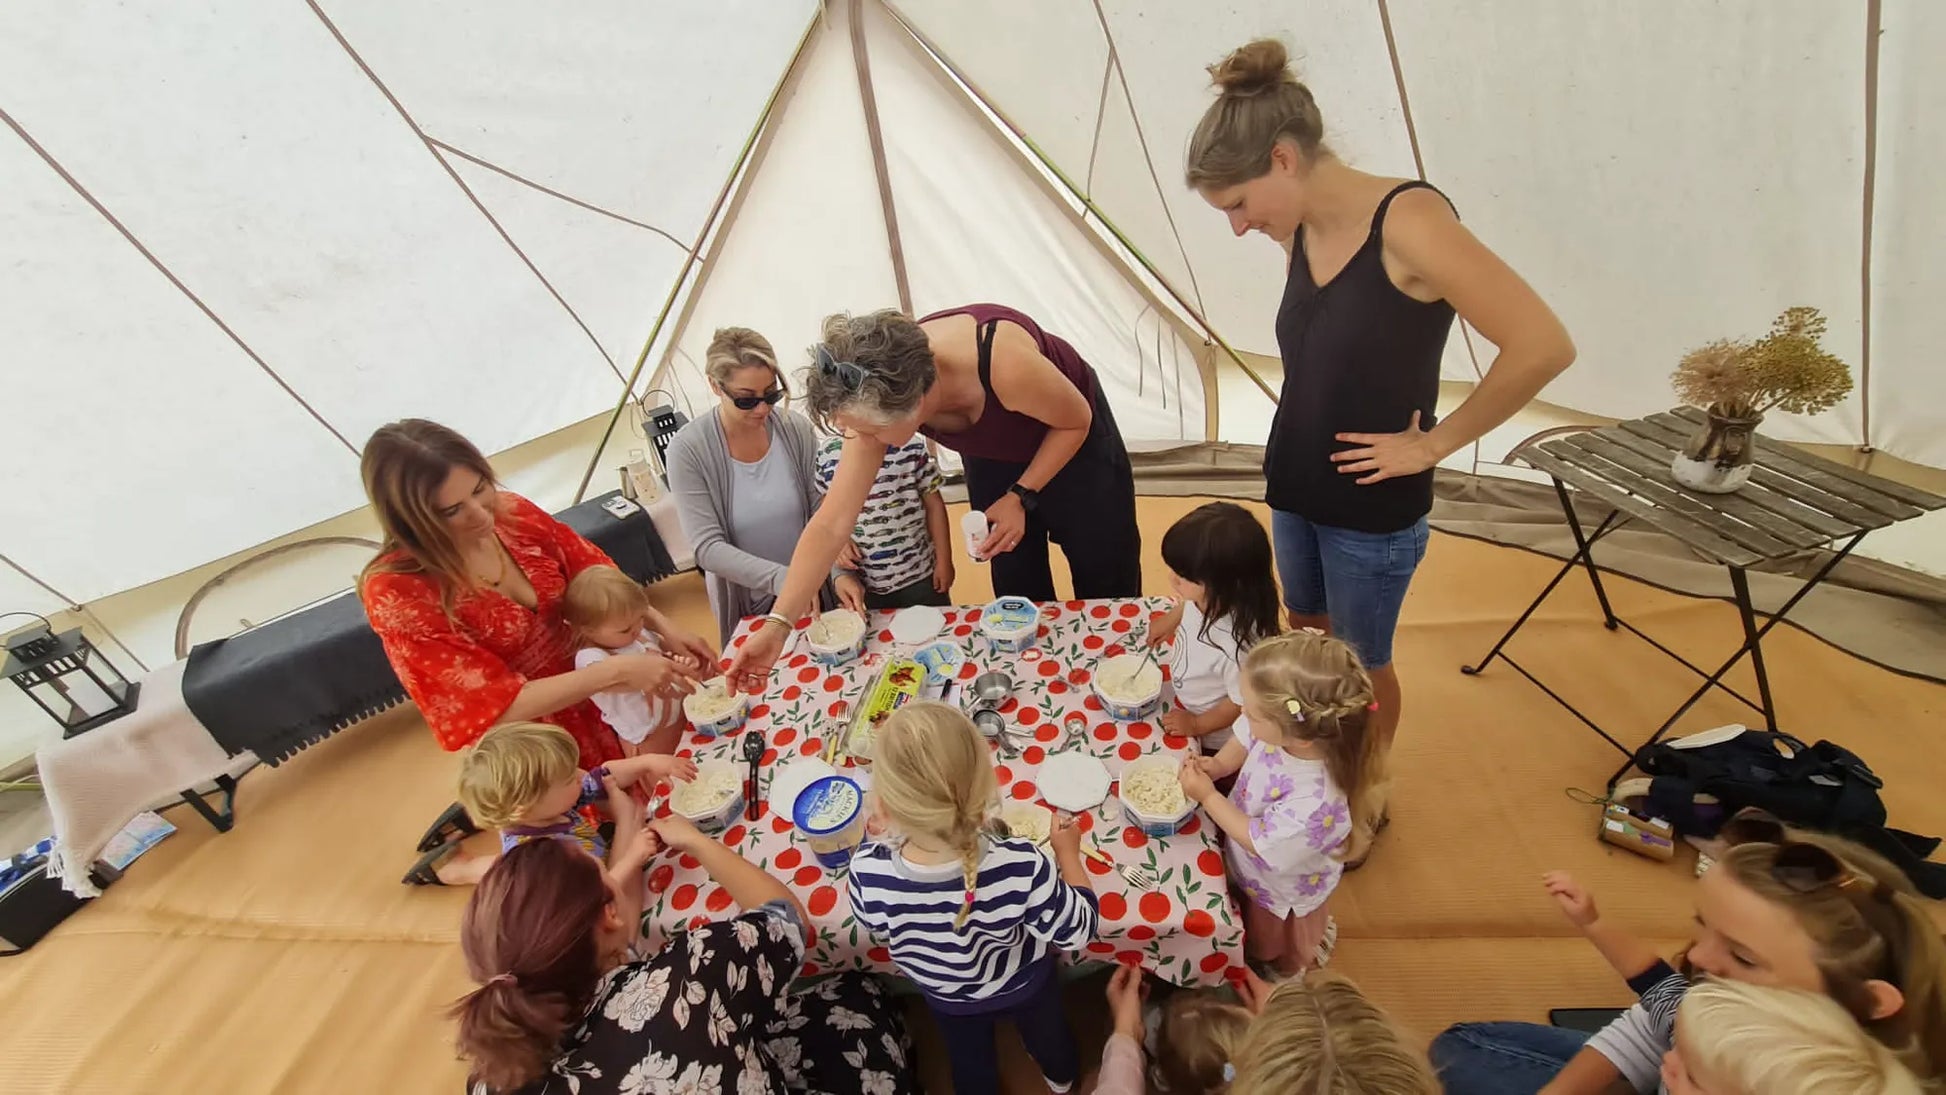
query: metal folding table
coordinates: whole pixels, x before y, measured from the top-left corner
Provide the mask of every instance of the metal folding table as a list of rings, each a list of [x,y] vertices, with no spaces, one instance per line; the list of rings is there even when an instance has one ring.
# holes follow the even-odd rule
[[[1608,427],[1583,431],[1524,446],[1515,455],[1550,476],[1577,549],[1482,660],[1461,670],[1475,676],[1496,659],[1506,662],[1628,758],[1609,780],[1611,788],[1632,765],[1635,752],[1536,677],[1505,650],[1508,643],[1571,571],[1580,566],[1587,573],[1608,629],[1625,628],[1703,678],[1703,683],[1642,743],[1644,747],[1660,740],[1712,688],[1722,689],[1761,715],[1765,729],[1779,728],[1761,641],[1871,531],[1946,506],[1946,498],[1869,474],[1759,437],[1752,479],[1736,493],[1715,495],[1693,492],[1675,483],[1670,461],[1704,419],[1702,411],[1687,407]],[[1727,568],[1744,635],[1743,645],[1711,672],[1695,664],[1615,614],[1592,554],[1594,543],[1632,519],[1649,524]],[[1760,624],[1750,596],[1747,569],[1822,550],[1830,552],[1809,579]],[[1591,533],[1585,531],[1571,501],[1569,486],[1612,507]],[[1746,656],[1750,659],[1759,695],[1755,701],[1723,682],[1724,676]]]

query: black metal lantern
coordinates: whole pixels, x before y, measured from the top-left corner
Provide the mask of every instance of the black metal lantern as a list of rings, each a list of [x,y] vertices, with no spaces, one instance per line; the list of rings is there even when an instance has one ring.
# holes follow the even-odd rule
[[[135,709],[140,682],[131,682],[99,651],[92,646],[79,627],[56,634],[47,620],[32,613],[11,613],[36,618],[41,622],[8,635],[5,640],[6,656],[3,673],[63,727],[64,738],[88,731]]]

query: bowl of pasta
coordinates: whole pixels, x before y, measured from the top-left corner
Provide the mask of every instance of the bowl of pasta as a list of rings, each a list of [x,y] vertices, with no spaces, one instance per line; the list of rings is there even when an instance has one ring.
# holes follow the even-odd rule
[[[1123,768],[1120,779],[1119,798],[1130,823],[1148,836],[1168,836],[1179,832],[1195,812],[1195,803],[1184,794],[1179,779],[1180,758],[1168,752],[1144,756],[1129,762]]]

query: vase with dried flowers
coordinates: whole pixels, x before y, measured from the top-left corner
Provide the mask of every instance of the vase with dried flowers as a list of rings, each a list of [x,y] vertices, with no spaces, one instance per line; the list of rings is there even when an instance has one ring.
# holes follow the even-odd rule
[[[1707,420],[1672,462],[1672,476],[1685,487],[1707,493],[1727,493],[1742,487],[1750,477],[1755,454],[1754,430],[1772,408],[1800,414],[1816,413],[1832,407],[1853,388],[1848,365],[1820,347],[1827,321],[1815,307],[1792,307],[1779,314],[1767,336],[1754,340],[1717,340],[1685,354],[1671,379],[1682,400],[1705,411]]]

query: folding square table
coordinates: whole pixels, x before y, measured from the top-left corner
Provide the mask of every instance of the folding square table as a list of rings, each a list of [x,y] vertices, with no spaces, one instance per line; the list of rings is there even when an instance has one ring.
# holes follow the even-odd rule
[[[1761,715],[1765,729],[1779,729],[1761,645],[1762,639],[1872,531],[1946,506],[1945,498],[1758,437],[1755,466],[1749,483],[1733,494],[1692,493],[1674,481],[1670,462],[1705,419],[1702,411],[1687,407],[1607,427],[1577,432],[1525,445],[1514,454],[1551,478],[1577,549],[1481,661],[1461,671],[1475,676],[1496,659],[1503,660],[1628,758],[1609,780],[1610,788],[1632,767],[1635,751],[1569,703],[1506,652],[1506,645],[1577,565],[1588,575],[1608,629],[1625,628],[1703,678],[1703,683],[1649,736],[1642,749],[1657,742],[1712,688],[1722,689]],[[1592,554],[1594,543],[1632,519],[1650,524],[1727,569],[1744,636],[1743,644],[1712,672],[1692,663],[1614,613]],[[1749,592],[1747,569],[1822,550],[1830,553],[1807,581],[1759,626]],[[1569,494],[1569,487],[1609,504],[1611,511],[1590,533],[1584,531]],[[1747,655],[1752,663],[1759,699],[1754,701],[1723,682],[1723,677]]]

